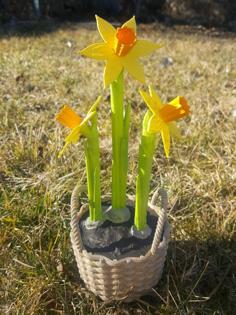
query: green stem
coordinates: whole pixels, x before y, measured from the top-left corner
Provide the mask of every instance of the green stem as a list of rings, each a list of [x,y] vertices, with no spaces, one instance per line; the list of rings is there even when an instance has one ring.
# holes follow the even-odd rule
[[[138,231],[139,230],[144,230],[147,225],[147,217],[148,199],[149,195],[151,174],[153,157],[154,153],[156,140],[156,136],[146,133],[146,127],[148,119],[150,115],[149,111],[145,116],[144,120],[142,136],[141,137],[141,142],[139,146],[138,169],[138,174],[136,184],[136,193],[135,214],[134,223]]]
[[[126,177],[127,172],[126,161],[127,158],[123,156],[124,152],[126,155],[126,150],[125,146],[128,144],[123,140],[124,134],[124,115],[123,100],[124,92],[123,75],[123,71],[116,81],[112,82],[110,87],[111,97],[112,124],[112,146],[113,150],[112,167],[112,209],[118,209],[125,208],[126,204],[126,185],[123,184]]]
[[[123,131],[123,136],[121,144],[121,154],[120,159],[122,167],[121,168],[121,173],[122,171],[121,178],[121,204],[122,205],[126,206],[126,191],[127,185],[128,165],[128,143],[129,133],[130,117],[130,113],[131,107],[129,103],[126,107],[125,111]]]
[[[86,167],[87,179],[88,193],[89,205],[90,221],[98,221],[102,219],[101,197],[100,176],[100,159],[99,144],[99,140],[97,126],[97,114],[91,120],[92,123],[91,132],[85,141],[85,147]]]

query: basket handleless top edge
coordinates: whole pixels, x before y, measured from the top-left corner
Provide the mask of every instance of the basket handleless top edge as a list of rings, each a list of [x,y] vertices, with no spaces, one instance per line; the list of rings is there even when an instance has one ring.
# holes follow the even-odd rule
[[[107,257],[102,255],[89,253],[84,247],[78,225],[80,219],[87,210],[87,205],[83,205],[79,211],[79,193],[81,192],[81,188],[77,185],[72,192],[71,201],[71,239],[73,248],[75,251],[79,251],[82,255],[87,257],[92,260],[103,261],[107,264],[113,266],[118,266],[124,262],[128,263],[132,261],[139,262],[146,260],[148,257],[153,256],[157,253],[157,250],[161,250],[162,248],[166,248],[169,238],[169,232],[170,228],[168,223],[166,209],[167,211],[167,194],[165,190],[161,189],[155,192],[149,205],[149,211],[153,212],[158,216],[158,220],[152,244],[150,248],[145,255],[138,257],[128,257],[117,260],[113,260]],[[160,195],[161,199],[161,207],[160,209],[155,205]],[[128,201],[130,205],[134,204],[133,198],[131,196]]]

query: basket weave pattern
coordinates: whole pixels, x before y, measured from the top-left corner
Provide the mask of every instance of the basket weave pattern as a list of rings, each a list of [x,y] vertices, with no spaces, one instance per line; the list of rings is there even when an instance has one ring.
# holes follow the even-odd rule
[[[78,224],[83,214],[87,211],[87,207],[82,206],[78,212],[79,207],[78,188],[75,188],[72,194],[71,201],[71,240],[73,249],[80,275],[88,289],[105,301],[116,300],[120,300],[131,301],[147,293],[157,284],[162,274],[167,251],[169,236],[169,225],[166,214],[167,200],[166,194],[163,190],[159,192],[162,198],[161,211],[155,206],[158,196],[157,191],[153,196],[149,209],[150,212],[154,212],[158,216],[158,220],[152,244],[150,249],[144,256],[136,257],[126,257],[116,261],[104,256],[90,253],[84,248],[79,229]]]

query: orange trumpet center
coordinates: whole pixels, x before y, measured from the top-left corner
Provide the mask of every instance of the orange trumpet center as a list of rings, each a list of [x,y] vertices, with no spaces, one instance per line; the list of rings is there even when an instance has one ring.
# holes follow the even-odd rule
[[[69,106],[65,105],[57,115],[55,119],[63,125],[67,127],[72,129],[78,126],[82,122],[82,118],[73,111]]]
[[[185,98],[183,97],[178,97],[168,104],[164,105],[160,110],[159,113],[162,119],[167,123],[178,119],[188,115],[189,113],[189,106]]]
[[[124,27],[122,28],[117,28],[117,29],[114,46],[115,54],[119,56],[125,56],[131,49],[134,45],[136,41],[136,35],[132,28]]]

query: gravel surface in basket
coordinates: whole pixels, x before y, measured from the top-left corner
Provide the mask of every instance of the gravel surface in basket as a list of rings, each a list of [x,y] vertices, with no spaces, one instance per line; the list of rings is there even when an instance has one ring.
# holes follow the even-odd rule
[[[130,231],[134,221],[134,208],[129,207],[131,215],[130,220],[124,223],[120,224],[116,224],[109,221],[106,221],[101,225],[93,229],[88,229],[85,224],[85,222],[89,214],[90,213],[86,212],[79,224],[79,227],[83,242],[86,250],[94,254],[99,254],[104,255],[112,259],[119,259],[127,257],[144,255],[149,249],[152,243],[158,218],[155,216],[148,213],[147,219],[147,223],[151,229],[151,235],[145,239],[140,239],[135,237],[130,234]]]

